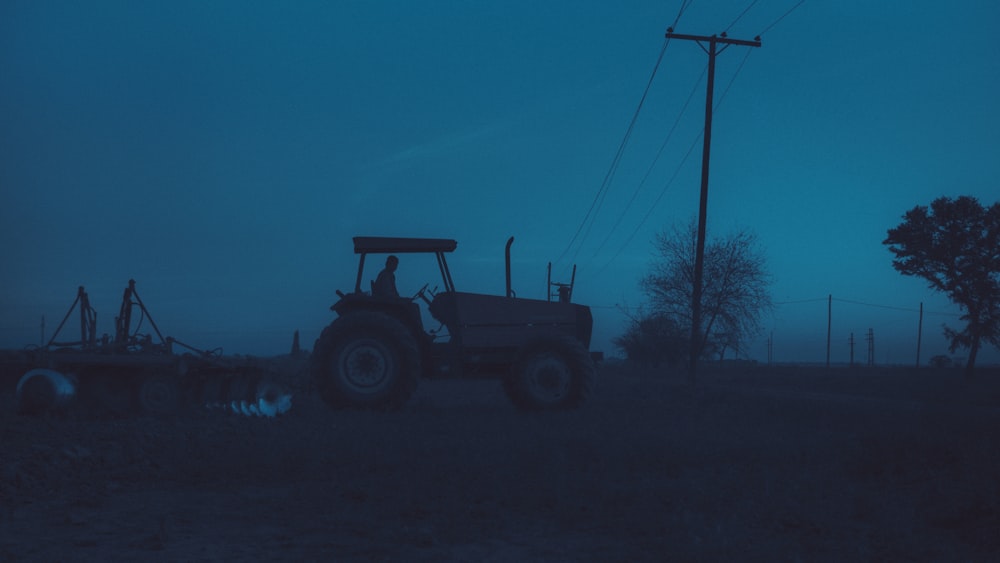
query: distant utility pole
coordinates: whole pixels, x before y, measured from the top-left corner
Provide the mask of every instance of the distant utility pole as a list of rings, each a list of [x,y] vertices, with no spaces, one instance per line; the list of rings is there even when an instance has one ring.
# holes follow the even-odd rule
[[[849,337],[850,355],[850,360],[849,367],[853,368],[854,364],[854,347],[855,341],[853,332],[851,332]]]
[[[831,348],[831,337],[832,315],[832,293],[828,297],[828,321],[827,334],[826,357],[826,367],[829,368],[830,366]]]
[[[739,45],[753,47],[761,47],[760,36],[751,41],[727,38],[725,31],[721,35],[703,36],[675,34],[672,27],[667,29],[666,39],[694,40],[709,56],[708,68],[702,170],[696,257],[692,297],[692,319],[689,375],[692,383],[695,379],[702,346],[700,331],[701,319],[701,301],[706,231],[709,167],[714,89],[715,57],[731,45]]]
[[[869,328],[866,336],[867,344],[867,366],[872,368],[875,364],[874,336],[873,328]]]

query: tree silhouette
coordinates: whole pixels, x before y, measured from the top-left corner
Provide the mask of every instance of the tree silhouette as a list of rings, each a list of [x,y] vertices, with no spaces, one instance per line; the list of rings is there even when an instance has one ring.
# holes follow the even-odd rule
[[[944,327],[945,336],[950,339],[951,353],[960,348],[969,348],[969,354],[965,370],[967,378],[973,375],[977,355],[984,340],[1000,347],[1000,202],[984,208],[975,197],[962,196],[955,199],[944,197],[934,200],[930,206],[917,206],[904,214],[904,222],[888,231],[888,236],[883,242],[895,256],[893,267],[904,275],[921,277],[927,281],[930,288],[944,293],[964,310],[961,320],[967,323],[962,331]]]
[[[631,321],[623,334],[612,339],[612,344],[625,353],[629,360],[639,365],[657,368],[662,366],[675,367],[684,360],[689,344],[688,334],[671,318],[661,314],[648,314],[640,310],[635,316],[625,311]]]
[[[763,254],[758,248],[755,236],[748,231],[742,230],[721,238],[713,239],[706,245],[702,294],[702,322],[697,358],[714,352],[721,359],[727,350],[741,351],[742,344],[759,330],[761,317],[772,305],[769,290],[771,281]],[[675,228],[658,233],[654,242],[658,256],[649,273],[639,283],[649,299],[654,314],[665,316],[689,332],[692,321],[692,298],[697,235],[697,227],[693,222],[685,228]]]

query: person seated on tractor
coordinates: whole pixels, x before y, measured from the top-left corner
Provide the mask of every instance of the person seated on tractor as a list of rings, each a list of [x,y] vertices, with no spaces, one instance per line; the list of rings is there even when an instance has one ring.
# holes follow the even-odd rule
[[[376,279],[372,284],[372,295],[375,297],[400,297],[396,287],[394,271],[398,268],[399,259],[394,255],[387,256],[385,268],[378,274]]]

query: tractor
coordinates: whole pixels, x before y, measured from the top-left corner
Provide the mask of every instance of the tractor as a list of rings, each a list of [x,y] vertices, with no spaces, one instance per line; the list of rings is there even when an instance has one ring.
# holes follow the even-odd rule
[[[551,264],[548,300],[518,298],[511,287],[510,252],[513,236],[508,240],[505,251],[506,295],[490,295],[457,291],[445,258],[457,248],[456,240],[431,238],[353,237],[354,253],[360,256],[353,292],[336,291],[339,298],[330,308],[338,315],[316,340],[309,367],[321,398],[335,409],[400,409],[413,393],[421,379],[455,378],[460,379],[489,378],[501,380],[506,394],[515,406],[524,410],[550,410],[576,408],[588,398],[595,384],[595,358],[589,351],[593,322],[589,307],[571,302],[572,284],[551,283]],[[409,297],[379,295],[372,279],[365,276],[366,258],[370,255],[395,255],[400,254],[434,254],[442,281],[441,290],[429,290],[429,283]],[[419,302],[423,302],[438,328],[425,329]],[[550,286],[557,288],[555,301]]]

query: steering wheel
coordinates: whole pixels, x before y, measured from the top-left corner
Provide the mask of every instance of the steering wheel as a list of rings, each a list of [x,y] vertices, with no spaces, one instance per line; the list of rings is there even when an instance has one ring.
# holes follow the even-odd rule
[[[431,301],[426,295],[429,284],[428,282],[409,299],[412,301],[414,301],[419,298],[429,305],[430,305]]]

